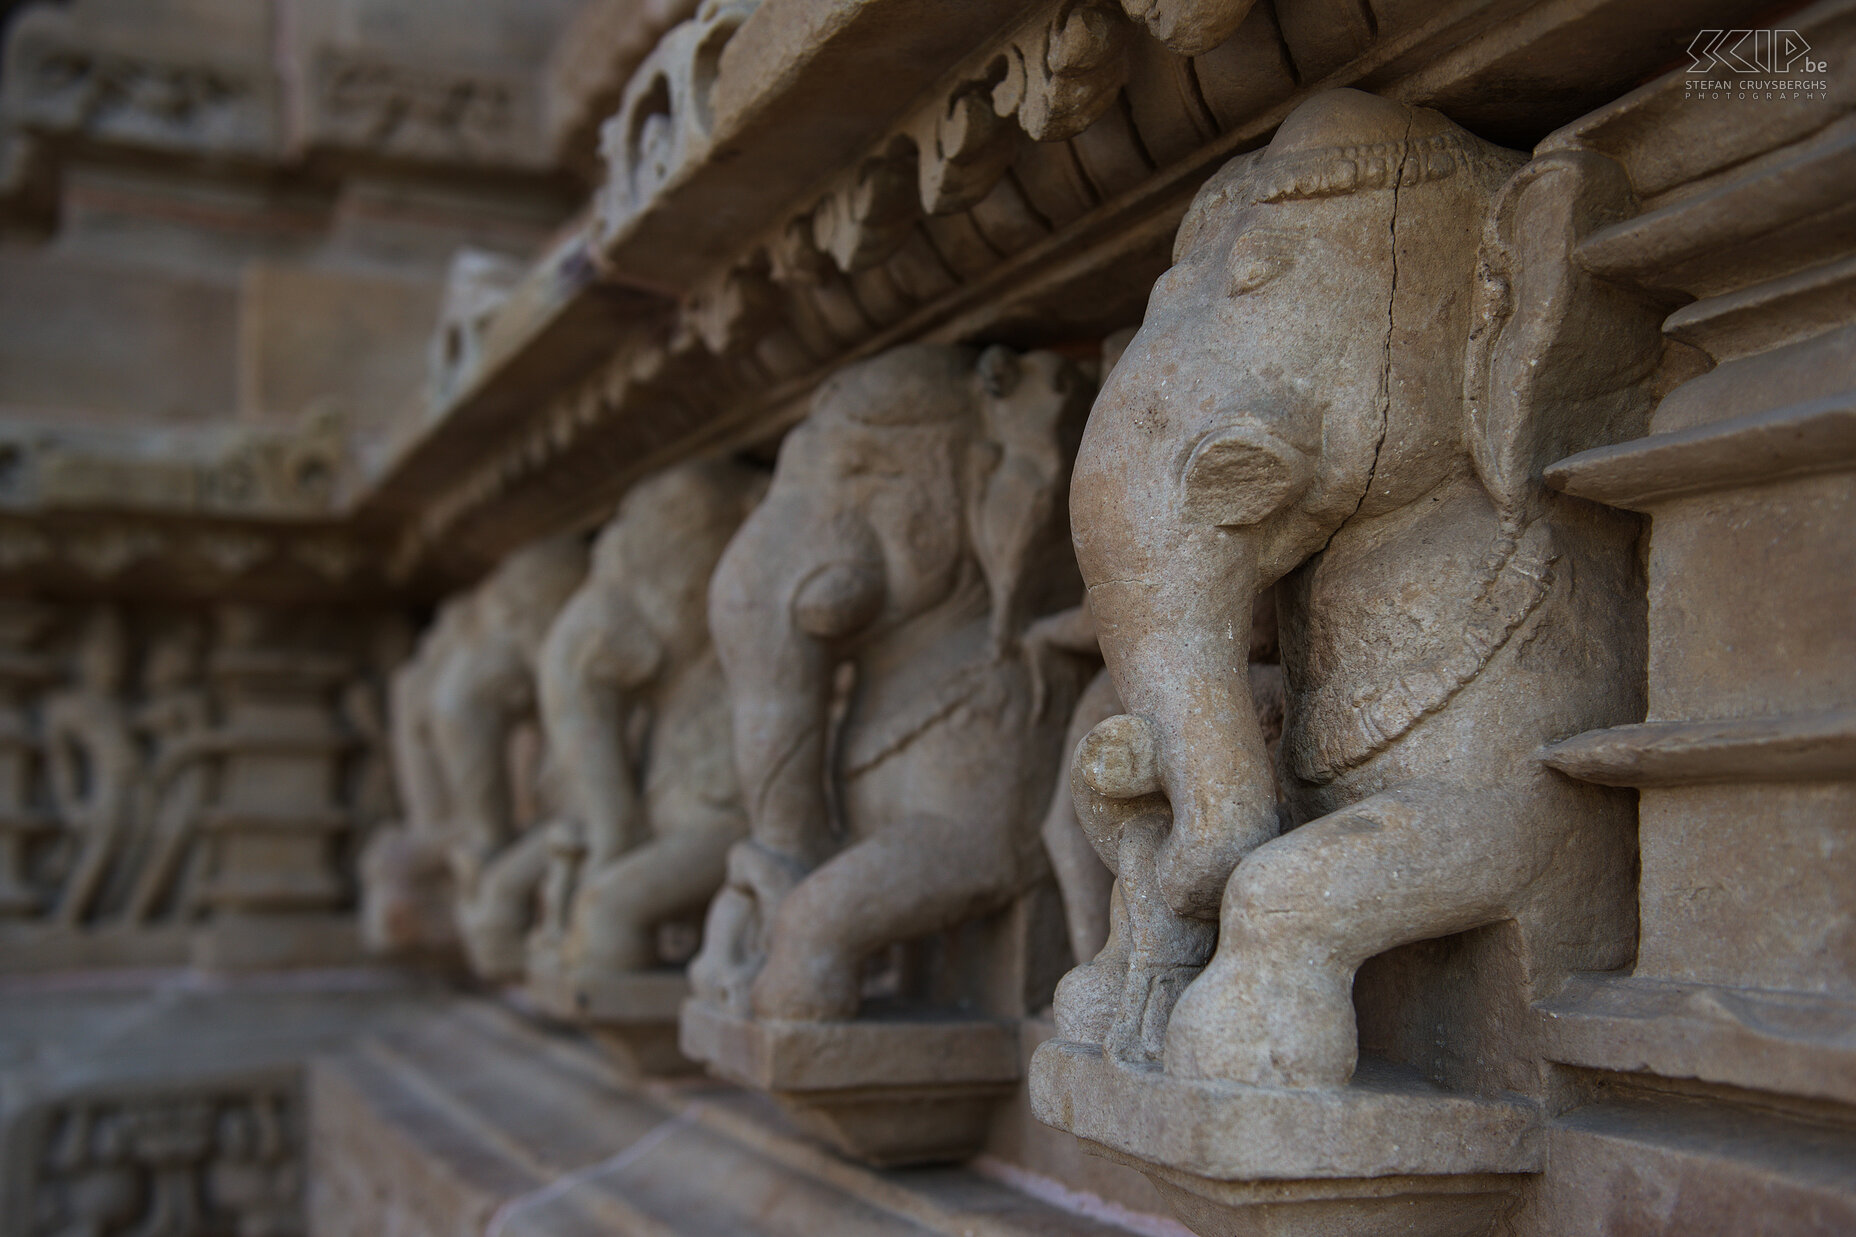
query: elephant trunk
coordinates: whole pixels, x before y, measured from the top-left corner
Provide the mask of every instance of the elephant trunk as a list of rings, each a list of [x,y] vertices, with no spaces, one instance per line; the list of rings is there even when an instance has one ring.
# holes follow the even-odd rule
[[[1242,535],[1211,526],[1188,531],[1135,578],[1106,580],[1091,586],[1090,600],[1108,667],[1129,713],[1145,720],[1153,780],[1172,805],[1172,828],[1158,855],[1158,881],[1163,897],[1178,914],[1215,920],[1226,881],[1242,856],[1276,835],[1275,793],[1269,755],[1248,687],[1248,658],[1251,615],[1260,584],[1254,553]],[[1148,755],[1131,755],[1126,768],[1144,766]],[[1157,787],[1128,787],[1133,794]]]
[[[867,625],[883,602],[880,559],[863,544],[867,537],[845,537],[839,528],[815,537],[801,507],[770,500],[745,523],[722,557],[710,587],[710,624],[731,699],[736,768],[755,843],[801,871],[810,870],[830,854],[832,841],[825,785],[827,729],[838,641]],[[810,556],[827,546],[825,558],[793,563],[795,547]]]

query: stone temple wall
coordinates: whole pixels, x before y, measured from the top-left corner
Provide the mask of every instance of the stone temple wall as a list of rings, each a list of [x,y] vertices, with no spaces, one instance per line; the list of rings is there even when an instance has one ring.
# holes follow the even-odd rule
[[[0,9],[0,1232],[28,1237],[522,1237],[873,1234],[1538,1237],[1856,1233],[1856,118],[1856,3],[1711,0],[483,0],[37,0]]]

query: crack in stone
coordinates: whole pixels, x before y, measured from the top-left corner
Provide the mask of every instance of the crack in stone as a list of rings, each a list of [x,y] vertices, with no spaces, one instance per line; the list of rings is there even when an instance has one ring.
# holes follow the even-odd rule
[[[1396,222],[1404,169],[1410,158],[1412,120],[1408,117],[1404,135],[1399,144],[1400,151],[1399,160],[1392,177],[1392,208],[1389,223],[1391,276],[1386,313],[1387,324],[1382,349],[1382,368],[1379,387],[1379,407],[1381,422],[1366,480],[1354,508],[1327,537],[1318,553],[1325,553],[1338,533],[1349,524],[1362,508],[1374,482],[1381,453],[1389,432],[1393,335],[1398,273]]]

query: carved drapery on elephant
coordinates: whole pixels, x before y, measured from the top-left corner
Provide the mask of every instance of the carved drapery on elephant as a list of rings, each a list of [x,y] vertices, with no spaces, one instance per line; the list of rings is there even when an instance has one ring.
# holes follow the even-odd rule
[[[533,913],[532,894],[548,859],[544,836],[536,829],[521,833],[511,749],[516,730],[534,716],[537,659],[550,623],[585,574],[586,552],[582,536],[566,533],[532,543],[514,552],[471,593],[448,603],[392,685],[394,764],[409,819],[405,828],[379,831],[364,859],[365,919],[376,947],[399,948],[443,944],[431,910],[434,897],[451,896],[460,937],[472,967],[486,978],[509,979],[521,974],[524,940]]]
[[[876,953],[1001,910],[1048,872],[1037,830],[1082,666],[1069,660],[1054,667],[1039,710],[1019,638],[1030,619],[1074,604],[1080,590],[1067,544],[1066,485],[1088,384],[1056,354],[910,345],[840,371],[818,391],[810,416],[786,437],[770,492],[724,554],[711,588],[711,624],[733,701],[735,756],[753,834],[733,850],[691,977],[698,999],[753,1018],[820,1022],[854,1018],[861,1005],[861,968]]]
[[[1638,432],[1661,351],[1656,312],[1588,278],[1571,255],[1576,238],[1626,207],[1630,189],[1615,165],[1588,155],[1523,158],[1478,140],[1434,112],[1338,90],[1301,105],[1265,150],[1233,160],[1202,189],[1179,231],[1173,267],[1156,285],[1143,326],[1096,402],[1079,456],[1071,501],[1077,548],[1107,665],[1126,707],[1079,744],[1071,774],[1079,815],[1121,883],[1113,939],[1097,961],[1067,976],[1057,1000],[1059,1039],[1177,1077],[1290,1089],[1343,1087],[1356,1068],[1356,1030],[1441,1083],[1484,1094],[1539,1086],[1478,1063],[1477,1038],[1501,1035],[1569,970],[1616,967],[1631,955],[1632,810],[1628,798],[1561,778],[1536,758],[1541,743],[1642,715],[1642,626],[1618,600],[1640,595],[1629,521],[1547,492],[1540,471],[1568,453]],[[1505,934],[1472,993],[1458,993],[1446,1044],[1421,1048],[1440,1028],[1414,1026],[1422,966],[1389,999],[1361,973],[1357,1022],[1355,971],[1387,950],[1483,928]],[[1242,642],[1254,596],[1277,584],[1287,701],[1280,810],[1243,673]],[[1033,1093],[1047,1119],[1062,1109],[1052,1055]]]
[[[695,919],[722,882],[727,850],[748,831],[732,763],[728,695],[707,626],[709,579],[725,547],[764,489],[764,475],[741,465],[706,461],[679,467],[638,483],[594,543],[589,577],[555,619],[541,652],[539,686],[543,730],[562,800],[545,900],[552,914],[530,939],[530,978],[561,998],[561,1010],[600,1019],[623,1009],[608,1009],[613,980],[684,959],[660,957],[658,930],[680,916]]]

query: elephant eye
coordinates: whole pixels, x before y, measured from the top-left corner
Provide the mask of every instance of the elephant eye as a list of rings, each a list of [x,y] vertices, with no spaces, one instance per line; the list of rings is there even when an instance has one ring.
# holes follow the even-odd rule
[[[1227,262],[1228,296],[1237,297],[1258,290],[1284,273],[1292,264],[1292,248],[1288,238],[1275,233],[1254,231],[1240,235],[1234,243]]]

